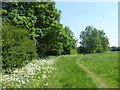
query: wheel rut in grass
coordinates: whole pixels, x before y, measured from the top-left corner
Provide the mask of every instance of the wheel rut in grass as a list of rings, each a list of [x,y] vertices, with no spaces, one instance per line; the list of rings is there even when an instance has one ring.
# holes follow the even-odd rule
[[[80,57],[82,58],[78,58],[76,61],[76,64],[80,66],[79,67],[83,69],[91,78],[94,82],[95,80],[96,85],[100,88],[112,88],[112,86],[108,86],[107,82],[100,77],[99,77],[85,66],[84,65],[80,63],[80,59],[82,59],[83,56]]]

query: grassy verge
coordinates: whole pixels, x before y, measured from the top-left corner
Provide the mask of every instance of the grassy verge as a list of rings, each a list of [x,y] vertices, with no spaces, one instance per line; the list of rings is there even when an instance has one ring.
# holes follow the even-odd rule
[[[114,87],[112,88],[117,88],[118,86],[118,52],[108,52],[104,53],[96,54],[91,54],[85,55],[81,60],[80,58],[80,63],[81,63],[91,70],[93,72],[99,77],[103,78],[107,83],[108,81],[108,85]]]

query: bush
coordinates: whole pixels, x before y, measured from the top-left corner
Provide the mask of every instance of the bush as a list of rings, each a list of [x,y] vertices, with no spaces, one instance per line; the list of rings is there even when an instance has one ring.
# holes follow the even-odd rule
[[[72,49],[70,50],[70,54],[78,54],[76,47],[75,49]]]
[[[34,41],[30,40],[29,37],[29,32],[27,30],[20,28],[16,28],[16,27],[9,24],[4,23],[2,29],[2,55],[3,69],[4,69],[8,72],[9,70],[13,70],[15,68],[19,68],[25,65],[26,63],[27,65],[27,62],[32,60],[35,56],[36,58],[36,49]]]
[[[89,53],[85,47],[81,46],[79,46],[78,48],[77,46],[78,53],[85,53],[83,54],[88,53]]]

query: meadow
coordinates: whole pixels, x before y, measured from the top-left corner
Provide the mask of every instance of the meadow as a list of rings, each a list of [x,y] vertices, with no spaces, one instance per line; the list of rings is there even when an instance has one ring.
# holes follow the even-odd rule
[[[83,55],[81,54],[71,55],[57,56],[59,57],[52,56],[45,59],[43,59],[33,60],[32,62],[28,64],[24,67],[20,69],[16,69],[12,74],[4,74],[3,73],[1,82],[3,88],[118,88],[118,52],[104,52],[106,53],[89,54]]]
[[[118,53],[116,52],[106,52],[108,53],[96,54],[90,55],[90,54],[83,57],[83,58],[79,61],[93,72],[100,78],[104,80],[108,87],[113,88],[118,87]]]

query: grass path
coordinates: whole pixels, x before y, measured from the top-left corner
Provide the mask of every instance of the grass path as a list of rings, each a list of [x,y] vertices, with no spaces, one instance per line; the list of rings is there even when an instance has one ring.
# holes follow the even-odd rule
[[[48,86],[46,87],[53,88],[98,88],[94,82],[91,78],[92,77],[89,77],[85,71],[76,64],[76,60],[82,56],[80,55],[71,55],[67,56],[61,57],[57,60],[56,61],[54,65],[54,68],[56,68],[49,79],[47,79]]]
[[[81,64],[79,60],[83,57],[84,56],[80,57],[80,58],[76,60],[76,64],[78,64],[80,68],[81,68],[86,72],[87,72],[89,76],[90,76],[93,81],[95,81],[96,85],[100,88],[112,88],[112,86],[108,86],[107,82],[101,78],[96,75],[96,74],[91,71],[86,67],[82,64]]]

